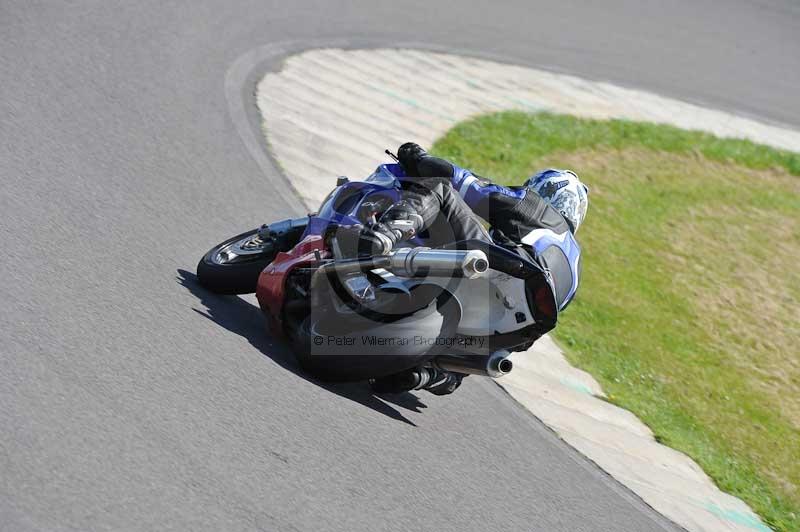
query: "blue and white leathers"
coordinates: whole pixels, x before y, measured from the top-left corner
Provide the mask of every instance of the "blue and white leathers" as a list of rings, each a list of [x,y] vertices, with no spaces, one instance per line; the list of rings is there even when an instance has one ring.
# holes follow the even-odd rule
[[[552,279],[562,297],[559,297],[559,310],[565,308],[575,295],[580,281],[580,248],[571,231],[557,232],[534,219],[525,220],[533,230],[523,236],[520,243],[530,247],[532,254],[558,278]],[[537,194],[532,189],[525,187],[510,188],[483,180],[468,170],[453,165],[454,169],[451,184],[474,213],[486,219],[494,204],[523,201],[527,194]],[[555,268],[555,262],[552,247],[557,248],[563,256],[568,266],[564,268]],[[567,270],[571,278],[566,280]],[[566,283],[565,287],[560,286]]]
[[[534,252],[535,256],[542,256],[547,249],[553,246],[557,247],[565,256],[568,264],[571,275],[571,284],[564,299],[559,304],[559,310],[563,310],[573,298],[578,288],[580,275],[580,247],[571,232],[567,231],[563,233],[559,234],[550,229],[540,228],[532,231],[522,239],[522,243],[531,247]]]
[[[519,200],[524,198],[526,191],[525,189],[513,189],[500,185],[483,181],[468,170],[452,164],[454,169],[451,184],[471,209],[477,213],[480,205],[485,205],[493,194],[499,194]]]

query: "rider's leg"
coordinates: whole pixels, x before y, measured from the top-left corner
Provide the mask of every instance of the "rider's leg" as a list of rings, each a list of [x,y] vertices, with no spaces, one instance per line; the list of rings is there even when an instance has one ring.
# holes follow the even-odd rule
[[[492,240],[487,230],[473,211],[465,202],[461,196],[448,184],[441,185],[437,191],[442,198],[441,213],[445,218],[449,226],[453,228],[455,241],[471,239],[476,239],[491,242]]]
[[[406,189],[404,197],[426,221],[427,237],[427,244],[433,247],[445,245],[464,240],[475,239],[491,242],[491,238],[479,219],[464,201],[453,189],[450,184],[439,178],[424,178],[415,182],[413,186]]]

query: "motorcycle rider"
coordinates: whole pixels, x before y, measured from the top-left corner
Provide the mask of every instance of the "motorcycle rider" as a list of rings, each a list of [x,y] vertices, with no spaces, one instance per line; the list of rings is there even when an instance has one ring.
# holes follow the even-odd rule
[[[580,267],[580,248],[574,237],[586,214],[588,203],[588,189],[574,172],[568,170],[546,169],[529,178],[520,186],[507,187],[492,182],[444,159],[432,156],[417,144],[409,142],[399,147],[398,159],[407,177],[403,179],[403,199],[388,209],[379,222],[361,231],[361,242],[369,253],[388,253],[397,242],[406,240],[423,231],[429,230],[429,244],[433,247],[467,239],[479,239],[513,248],[524,257],[537,263],[549,272],[558,312],[563,310],[574,297],[579,283]],[[373,389],[378,393],[399,392],[414,389],[425,389],[437,395],[451,394],[460,384],[464,375],[431,368],[424,371],[417,369],[373,380]],[[479,218],[489,223],[492,232],[485,230]],[[450,227],[442,232],[441,227]]]

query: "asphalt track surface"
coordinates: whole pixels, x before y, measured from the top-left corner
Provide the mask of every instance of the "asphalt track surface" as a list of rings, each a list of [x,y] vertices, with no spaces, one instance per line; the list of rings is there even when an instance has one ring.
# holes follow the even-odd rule
[[[198,257],[213,244],[255,224],[295,214],[299,208],[260,145],[252,94],[256,78],[290,52],[321,45],[362,46],[414,45],[511,61],[619,83],[770,120],[799,125],[800,5],[789,2],[606,2],[603,7],[568,1],[551,7],[521,0],[499,7],[480,2],[316,2],[240,1],[59,3],[3,0],[0,4],[0,331],[0,530],[650,530],[674,527],[564,444],[488,380],[471,379],[451,398],[411,393],[393,402],[375,398],[359,385],[323,386],[298,373],[287,350],[267,335],[253,299],[216,297],[197,287],[192,273]]]

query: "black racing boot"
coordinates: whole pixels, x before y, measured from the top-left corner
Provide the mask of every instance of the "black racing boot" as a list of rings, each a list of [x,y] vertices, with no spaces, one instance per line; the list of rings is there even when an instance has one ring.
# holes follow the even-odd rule
[[[423,378],[427,382],[427,374],[424,368],[416,369],[416,368],[398,373],[374,379],[370,379],[369,383],[374,393],[381,394],[397,394],[416,389],[423,384]]]
[[[375,393],[382,394],[393,394],[402,393],[407,391],[424,389],[436,395],[446,395],[451,393],[459,387],[464,376],[463,374],[449,372],[435,368],[424,367],[412,369],[399,373],[375,379],[370,379],[369,383]]]
[[[434,368],[429,368],[430,379],[422,388],[435,395],[447,395],[452,393],[460,386],[464,376],[463,374],[450,372]]]

